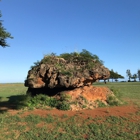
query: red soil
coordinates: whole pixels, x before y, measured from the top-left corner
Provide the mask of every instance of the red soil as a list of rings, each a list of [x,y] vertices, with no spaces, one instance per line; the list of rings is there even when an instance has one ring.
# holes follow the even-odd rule
[[[25,111],[22,115],[23,117],[31,114],[43,116],[44,117],[48,115],[53,115],[61,117],[61,116],[66,115],[70,117],[70,116],[79,115],[83,117],[84,118],[92,117],[93,118],[98,117],[113,116],[124,117],[128,117],[130,115],[134,114],[139,111],[140,111],[140,108],[136,107],[138,106],[131,105],[126,106],[111,107],[97,108],[92,110],[88,110],[72,111],[64,111],[55,109],[49,110],[37,109],[29,111]],[[9,113],[13,115],[17,114],[20,111],[14,110],[8,110]]]

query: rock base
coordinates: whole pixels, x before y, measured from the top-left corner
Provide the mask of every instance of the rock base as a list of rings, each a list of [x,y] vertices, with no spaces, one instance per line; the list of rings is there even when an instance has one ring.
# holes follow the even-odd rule
[[[106,87],[99,87],[89,86],[85,86],[83,87],[82,87],[74,89],[61,88],[55,89],[42,88],[34,89],[29,88],[27,93],[32,95],[41,94],[45,94],[52,97],[52,98],[56,98],[59,103],[62,102],[62,104],[65,103],[65,105],[69,105],[70,110],[77,110],[88,109],[92,109],[100,107],[108,106],[113,105],[117,105],[122,103],[118,100],[110,89]]]

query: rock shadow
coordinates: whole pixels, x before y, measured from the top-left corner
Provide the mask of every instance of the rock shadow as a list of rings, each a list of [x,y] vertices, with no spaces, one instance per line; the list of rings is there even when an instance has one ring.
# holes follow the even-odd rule
[[[54,96],[62,92],[64,93],[66,91],[74,89],[72,88],[57,88],[53,89],[45,88],[28,88],[27,93],[27,95],[21,95],[15,95],[7,97],[7,100],[5,101],[0,101],[0,114],[12,109],[13,110],[18,110],[22,108],[27,106],[26,104],[27,102],[26,103],[28,96],[26,96],[29,95],[34,96],[40,94],[44,94],[52,97],[53,96]]]
[[[6,98],[9,100],[5,101],[0,101],[0,113],[1,113],[8,112],[6,111],[13,109],[11,110],[16,110],[20,109],[21,106],[26,106],[20,101],[24,101],[25,97],[27,96],[25,95],[16,95],[12,96]]]
[[[28,88],[27,93],[27,95],[31,95],[34,96],[38,94],[44,94],[50,96],[54,96],[62,92],[69,91],[69,90],[73,90],[75,88],[56,88],[52,89],[48,88]]]

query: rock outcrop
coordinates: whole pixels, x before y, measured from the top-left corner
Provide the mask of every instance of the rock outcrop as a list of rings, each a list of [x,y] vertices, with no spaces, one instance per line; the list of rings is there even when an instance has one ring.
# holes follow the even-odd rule
[[[90,86],[94,82],[101,79],[104,80],[108,79],[110,77],[110,73],[108,69],[102,65],[100,61],[92,58],[88,59],[85,57],[77,56],[77,55],[71,58],[66,59],[66,58],[58,56],[52,55],[48,56],[46,56],[39,62],[28,71],[27,79],[25,81],[25,86],[33,89],[36,88],[47,88],[51,89],[58,88],[76,88],[86,86]]]
[[[57,106],[55,103],[55,107],[59,109],[68,109],[72,110],[91,109],[101,106],[112,104],[116,105],[120,103],[118,99],[116,98],[111,90],[106,87],[96,87],[92,86],[93,82],[94,82],[98,80],[105,80],[109,78],[110,77],[110,73],[109,69],[104,66],[103,65],[101,60],[95,55],[93,55],[87,51],[84,50],[84,51],[79,54],[78,53],[74,53],[68,54],[68,53],[57,56],[53,54],[51,55],[46,56],[39,62],[33,63],[36,65],[31,67],[31,68],[28,72],[27,78],[25,81],[25,86],[28,87],[27,95],[28,94],[34,95],[39,94],[45,94],[52,97],[57,100]]]

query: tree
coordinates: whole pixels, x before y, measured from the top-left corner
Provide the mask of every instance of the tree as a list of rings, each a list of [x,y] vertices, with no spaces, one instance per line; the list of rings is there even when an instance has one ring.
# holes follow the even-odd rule
[[[6,31],[6,30],[3,26],[2,22],[4,21],[0,20],[0,46],[4,47],[3,48],[7,46],[9,46],[6,41],[7,38],[11,38],[12,39],[13,38],[10,33]],[[0,19],[2,17],[1,10],[0,12]]]
[[[130,82],[132,80],[130,80],[132,76],[132,75],[129,69],[126,71],[126,73],[129,79],[128,81]]]
[[[113,79],[116,81],[118,81],[119,78],[123,79],[124,77],[116,72],[113,71],[113,68],[110,72],[110,80],[111,78],[113,83]]]
[[[135,83],[136,82],[136,78],[138,78],[137,74],[132,74],[134,75],[130,78],[134,79]]]
[[[115,76],[115,74],[113,70],[114,69],[111,69],[110,74],[110,79],[112,79],[112,83]]]
[[[138,76],[140,82],[140,70],[138,70]]]

